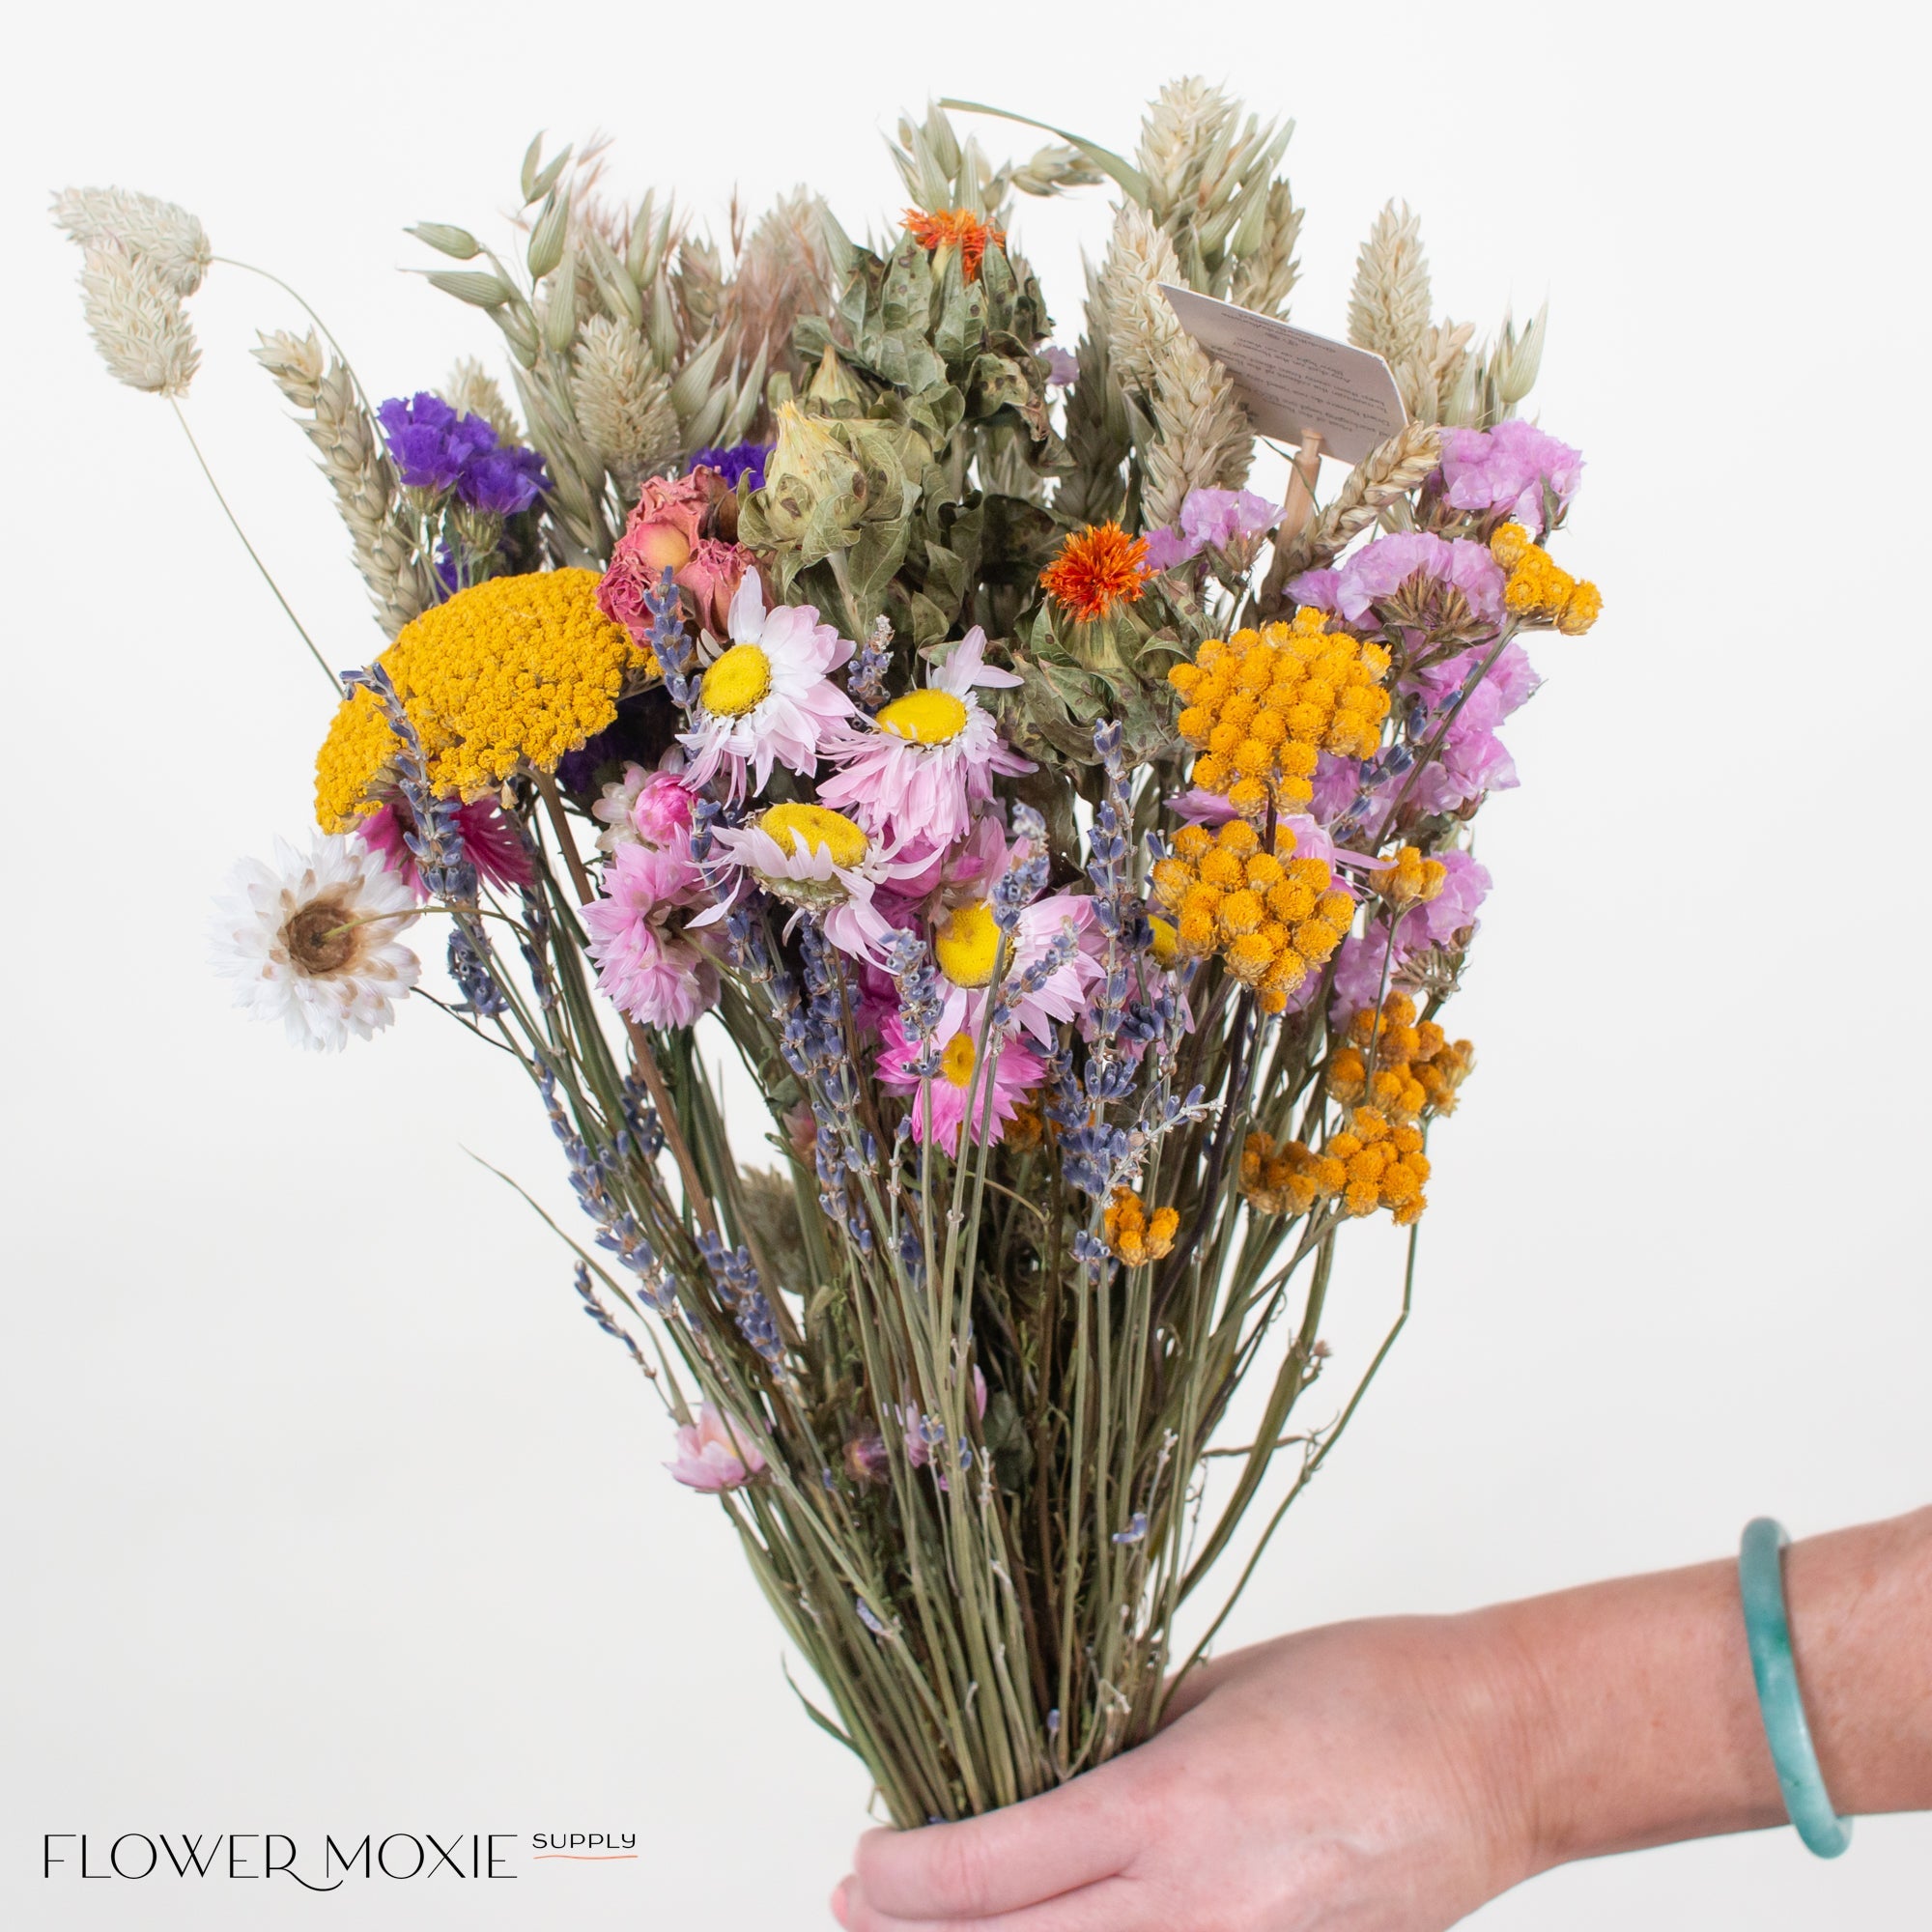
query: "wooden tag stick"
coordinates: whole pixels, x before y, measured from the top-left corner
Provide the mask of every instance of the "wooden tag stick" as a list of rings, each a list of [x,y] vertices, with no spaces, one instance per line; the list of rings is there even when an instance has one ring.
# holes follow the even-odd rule
[[[1286,548],[1301,535],[1316,512],[1315,495],[1324,436],[1319,431],[1310,429],[1304,432],[1302,442],[1292,465],[1290,482],[1284,501],[1276,542],[1278,548]]]
[[[1303,431],[1302,440],[1291,468],[1291,476],[1279,521],[1268,573],[1251,600],[1251,610],[1261,617],[1271,617],[1282,606],[1288,561],[1299,539],[1312,522],[1316,513],[1315,491],[1324,438],[1321,432],[1311,429]]]

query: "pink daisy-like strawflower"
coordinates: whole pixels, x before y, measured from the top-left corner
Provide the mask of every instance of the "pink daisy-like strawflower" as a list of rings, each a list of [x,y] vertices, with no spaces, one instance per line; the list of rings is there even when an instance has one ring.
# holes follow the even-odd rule
[[[828,735],[822,749],[841,768],[818,784],[820,802],[852,812],[869,828],[887,837],[918,835],[937,844],[949,844],[970,829],[974,806],[991,801],[993,777],[1030,772],[1036,767],[1008,747],[976,696],[977,689],[1017,687],[1021,677],[984,665],[985,636],[977,626],[929,670],[925,686],[885,705],[867,726],[843,728]]]
[[[679,916],[702,894],[698,875],[687,853],[632,842],[617,846],[603,869],[604,894],[582,910],[601,988],[619,1010],[639,1023],[664,1028],[686,1028],[717,1003],[720,988],[716,965],[685,931]]]
[[[741,1487],[767,1468],[766,1461],[740,1425],[735,1425],[707,1403],[700,1405],[696,1421],[679,1428],[675,1436],[676,1457],[665,1465],[678,1482],[700,1492],[715,1493]]]
[[[457,815],[465,855],[484,883],[500,888],[520,888],[533,881],[531,861],[516,828],[504,817],[494,799],[485,798],[460,806]],[[399,877],[420,902],[429,896],[407,840],[410,829],[406,807],[396,800],[358,819],[354,831],[365,846]]]
[[[1011,1037],[989,1048],[986,1066],[980,1064],[977,1036],[961,1026],[948,1034],[952,1003],[949,1000],[949,1017],[940,1027],[941,1065],[929,1081],[923,1082],[910,1068],[920,1053],[917,1042],[909,1040],[895,1012],[885,1015],[876,1067],[878,1078],[889,1089],[911,1095],[910,1123],[914,1139],[923,1141],[929,1128],[935,1144],[956,1159],[964,1125],[975,1143],[984,1134],[989,1144],[1000,1142],[1026,1094],[1044,1078],[1045,1065],[1030,1047]],[[990,1077],[991,1115],[987,1117]]]
[[[745,795],[748,773],[754,792],[763,790],[776,763],[809,778],[814,771],[825,737],[853,714],[852,701],[826,674],[849,661],[856,647],[809,606],[782,606],[767,611],[757,574],[747,572],[729,607],[729,644],[706,636],[704,668],[691,729],[679,737],[691,759],[685,782],[697,791],[723,771],[733,801]]]

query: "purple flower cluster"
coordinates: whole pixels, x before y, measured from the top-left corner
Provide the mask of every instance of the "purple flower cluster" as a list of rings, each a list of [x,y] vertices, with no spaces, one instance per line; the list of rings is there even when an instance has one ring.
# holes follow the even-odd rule
[[[735,490],[741,476],[749,474],[753,490],[764,487],[764,464],[771,453],[772,445],[746,442],[727,446],[705,447],[693,452],[686,466],[686,474],[699,467],[707,467],[717,471],[729,489]]]
[[[473,413],[460,414],[434,393],[418,392],[411,399],[389,398],[377,411],[389,456],[395,464],[405,487],[440,496],[455,490],[461,500],[474,509],[507,518],[528,510],[549,487],[541,456],[533,448],[500,444],[493,425]]]

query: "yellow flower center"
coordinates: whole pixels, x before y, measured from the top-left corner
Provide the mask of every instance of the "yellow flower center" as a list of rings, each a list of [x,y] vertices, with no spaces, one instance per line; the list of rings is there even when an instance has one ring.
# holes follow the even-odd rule
[[[964,1090],[972,1080],[977,1063],[977,1058],[973,1041],[969,1034],[963,1031],[955,1035],[945,1050],[941,1065],[941,1070],[945,1078],[956,1088]]]
[[[883,729],[925,746],[951,742],[964,727],[969,717],[967,706],[956,696],[943,690],[918,690],[884,706],[877,715],[877,724]]]
[[[707,709],[719,716],[735,718],[746,714],[762,701],[771,689],[771,663],[765,652],[756,644],[741,643],[728,648],[704,673],[701,689],[702,699]]]
[[[759,828],[769,835],[788,857],[798,856],[802,848],[825,847],[836,867],[848,868],[858,866],[866,856],[869,845],[865,832],[849,817],[815,804],[782,803],[769,808],[758,819]],[[714,669],[728,662],[729,654]]]
[[[1001,934],[985,901],[974,901],[952,911],[935,932],[934,951],[940,968],[953,984],[967,989],[990,984],[996,969]]]

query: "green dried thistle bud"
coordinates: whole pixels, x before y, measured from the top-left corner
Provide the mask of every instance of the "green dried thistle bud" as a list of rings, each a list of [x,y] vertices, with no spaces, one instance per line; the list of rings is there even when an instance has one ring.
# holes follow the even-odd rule
[[[822,356],[808,384],[805,394],[813,402],[828,405],[845,403],[863,408],[867,401],[866,394],[846,370],[836,347],[828,342]]]
[[[867,488],[865,469],[830,419],[806,413],[796,403],[785,403],[778,412],[775,446],[765,465],[766,485],[758,495],[764,520],[774,539],[781,543],[802,539],[821,508],[850,503],[849,525],[862,520]]]

